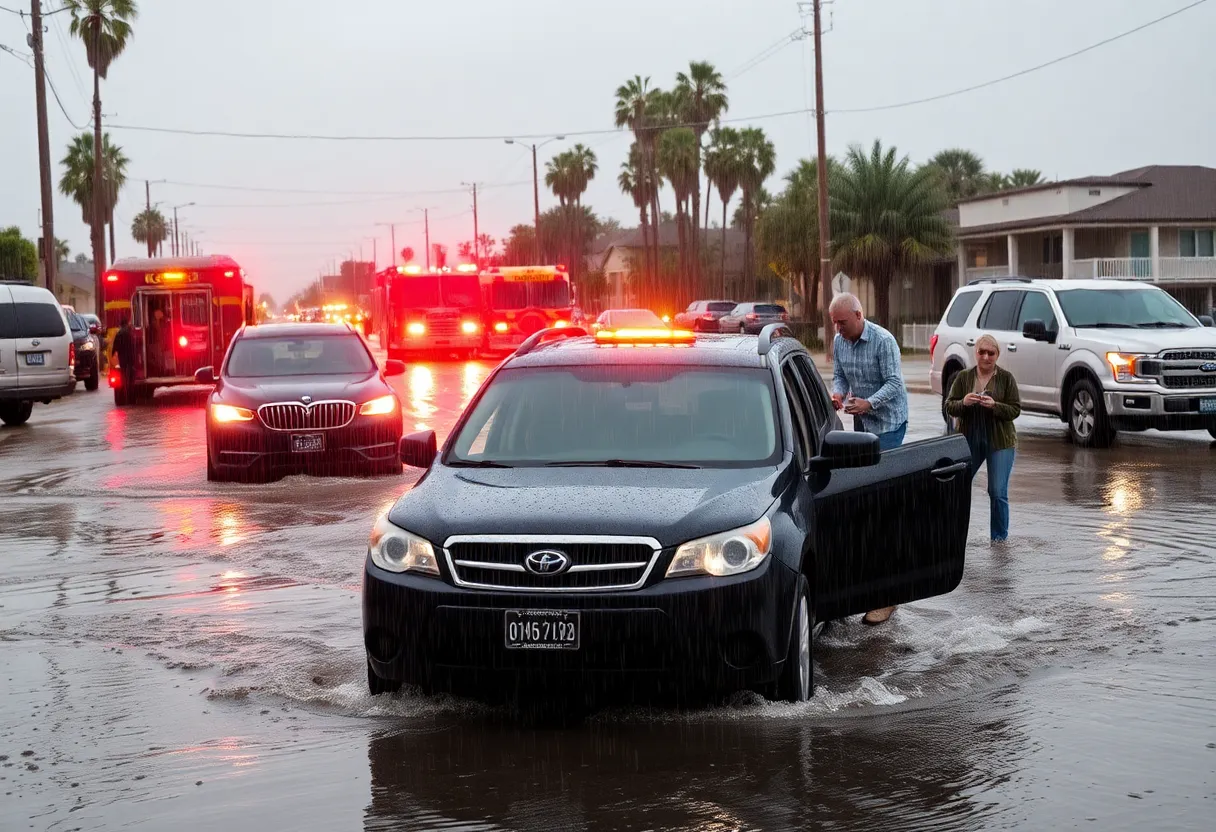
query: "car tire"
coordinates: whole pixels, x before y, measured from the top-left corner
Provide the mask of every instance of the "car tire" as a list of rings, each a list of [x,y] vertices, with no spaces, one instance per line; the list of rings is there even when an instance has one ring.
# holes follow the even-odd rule
[[[126,389],[122,386],[113,388],[114,407],[125,407],[128,403],[128,397]]]
[[[1214,440],[1216,440],[1216,427],[1212,427],[1208,429],[1209,434],[1211,435]]]
[[[775,687],[775,699],[791,703],[798,703],[808,701],[814,692],[813,663],[813,633],[815,626],[806,576],[800,576],[795,601],[794,614],[786,657]]]
[[[94,392],[98,390],[99,386],[99,374],[95,371],[90,377],[85,379],[85,389],[90,392]]]
[[[1087,378],[1081,378],[1075,382],[1068,394],[1067,405],[1068,430],[1071,441],[1079,447],[1090,448],[1105,448],[1110,446],[1116,433],[1110,424],[1102,397],[1093,381]]]
[[[226,481],[228,478],[222,475],[216,467],[213,462],[209,451],[207,451],[207,461],[206,474],[208,482],[219,482]]]
[[[31,416],[34,402],[30,401],[17,401],[0,404],[0,419],[6,426],[15,427],[25,424]]]
[[[397,693],[403,685],[400,681],[385,679],[377,675],[368,660],[367,665],[367,682],[370,695],[377,696],[386,693]]]

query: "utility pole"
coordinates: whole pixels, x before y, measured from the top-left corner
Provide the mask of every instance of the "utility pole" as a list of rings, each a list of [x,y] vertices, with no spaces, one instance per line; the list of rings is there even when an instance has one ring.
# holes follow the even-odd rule
[[[429,273],[431,266],[431,253],[429,237],[429,209],[424,208],[424,224],[425,246],[426,256],[425,254],[426,269]]]
[[[534,180],[534,231],[536,254],[534,263],[538,265],[542,263],[539,221],[539,201],[538,180],[537,157],[537,146],[534,142],[531,147],[532,151],[532,156]]]
[[[821,291],[823,299],[824,344],[827,361],[833,361],[833,344],[830,305],[832,296],[831,281],[831,248],[828,197],[828,187],[824,99],[822,69],[822,41],[821,10],[822,0],[813,0],[813,26],[818,156],[817,160],[818,222]]]
[[[395,242],[395,223],[376,223],[376,227],[388,227],[390,230],[390,239],[391,253],[390,268],[395,268],[397,264],[397,258],[398,254]]]
[[[477,186],[474,182],[472,185],[473,209],[474,233],[474,262],[480,270],[479,232],[478,223],[477,194]]]
[[[177,258],[179,251],[179,236],[178,227],[177,206],[174,206],[173,211],[173,238],[172,255]]]
[[[153,243],[150,224],[151,218],[150,185],[149,181],[145,180],[146,201],[145,224],[145,230],[147,237],[148,257],[153,258]]]
[[[31,0],[31,32],[29,44],[33,51],[36,89],[36,107],[42,216],[41,221],[42,255],[44,263],[46,288],[54,294],[58,261],[56,239],[54,234],[53,211],[53,198],[46,95],[42,37],[43,33],[40,0]],[[95,301],[100,312],[100,296]]]

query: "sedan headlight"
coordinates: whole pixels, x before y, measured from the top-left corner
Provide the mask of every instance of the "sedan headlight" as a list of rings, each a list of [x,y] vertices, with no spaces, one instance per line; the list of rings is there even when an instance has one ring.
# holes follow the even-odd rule
[[[251,421],[254,417],[254,413],[249,409],[223,404],[212,404],[211,411],[212,420],[219,423],[244,422]]]
[[[723,577],[747,572],[759,567],[771,550],[772,529],[770,521],[765,517],[750,525],[688,542],[678,548],[666,575],[670,577],[705,575]]]
[[[376,521],[369,540],[369,552],[374,564],[384,570],[397,573],[413,571],[431,575],[439,575],[438,565],[432,544],[428,541],[410,533],[390,522],[385,515]]]
[[[388,415],[395,412],[397,405],[397,400],[394,395],[390,394],[369,401],[363,404],[360,408],[360,414],[369,416]]]

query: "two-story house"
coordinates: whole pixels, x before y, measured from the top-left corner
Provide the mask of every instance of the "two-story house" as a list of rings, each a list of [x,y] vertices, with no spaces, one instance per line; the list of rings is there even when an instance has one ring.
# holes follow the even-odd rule
[[[957,252],[960,283],[976,278],[1011,275],[1045,278],[1110,278],[1151,281],[1162,286],[1195,313],[1208,314],[1216,305],[1216,169],[1207,167],[1155,165],[1106,176],[1059,181],[982,196],[960,202]]]

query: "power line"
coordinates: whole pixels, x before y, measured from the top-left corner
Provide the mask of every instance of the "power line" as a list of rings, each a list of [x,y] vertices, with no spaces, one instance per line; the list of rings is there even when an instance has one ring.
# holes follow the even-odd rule
[[[32,55],[25,53],[2,44],[0,44],[0,50],[4,51],[32,68],[31,59],[32,61]]]
[[[1017,72],[981,83],[933,96],[891,104],[860,108],[847,108],[832,110],[835,114],[868,113],[903,108],[941,100],[986,88],[1010,80],[1024,76],[1081,55],[1139,32],[1205,3],[1208,0],[1197,0],[1188,5],[1135,27],[1067,54]]]
[[[308,189],[261,187],[208,183],[189,182],[173,180],[161,180],[162,184],[184,187],[263,193],[303,194],[326,195],[349,195],[395,197],[405,197],[464,193],[466,189],[456,188],[410,191],[376,191]],[[481,186],[485,189],[513,187],[531,184],[531,179]],[[132,177],[137,179],[146,177]]]
[[[352,142],[502,141],[506,139],[525,140],[545,139],[557,135],[568,137],[602,135],[627,132],[621,128],[605,128],[582,130],[562,130],[528,134],[377,135],[278,133],[246,132],[161,127],[142,125],[110,124],[110,129],[181,135],[249,139],[294,140]],[[851,114],[903,108],[941,100],[985,88],[1047,68],[1137,33],[1203,4],[1208,0],[1196,0],[1191,4],[1108,38],[1052,60],[999,78],[932,96],[898,103],[861,108],[844,108],[830,111],[835,114]],[[749,116],[720,119],[720,123],[742,123],[774,119],[814,112],[805,108],[795,109]],[[671,125],[675,127],[691,127],[696,125],[690,123]]]
[[[62,102],[60,97],[48,70],[44,68],[44,72],[47,82],[60,109],[65,118],[74,129],[82,131],[86,130],[91,120],[87,120],[85,126],[77,125],[68,113]]]
[[[727,80],[734,80],[758,66],[777,54],[790,44],[804,39],[807,33],[802,29],[797,29],[769,46],[743,64],[727,76]]]

